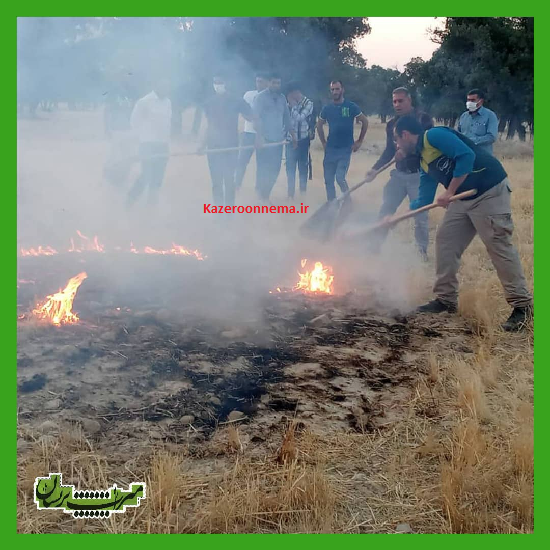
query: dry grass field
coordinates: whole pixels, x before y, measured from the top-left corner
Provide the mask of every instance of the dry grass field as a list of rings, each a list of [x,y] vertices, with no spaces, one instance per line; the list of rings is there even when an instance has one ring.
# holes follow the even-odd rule
[[[32,291],[18,295],[22,308],[58,288],[84,267],[90,275],[81,290],[80,326],[55,328],[31,322],[19,324],[18,381],[43,373],[49,382],[37,391],[18,394],[18,532],[27,533],[525,533],[533,531],[533,333],[505,334],[498,328],[509,313],[497,276],[478,237],[463,258],[459,315],[399,317],[429,297],[433,278],[433,238],[443,212],[430,212],[430,263],[423,265],[414,253],[412,223],[404,222],[390,236],[380,257],[373,258],[365,248],[309,243],[297,237],[302,215],[244,215],[223,224],[202,212],[202,204],[210,200],[209,175],[204,158],[178,155],[169,162],[160,208],[153,212],[142,206],[128,214],[124,206],[124,192],[102,183],[101,172],[108,144],[102,136],[101,112],[74,113],[63,110],[18,123],[18,235],[20,247],[50,245],[59,248],[78,230],[111,245],[165,246],[173,242],[206,252],[208,260],[145,266],[141,276],[136,267],[114,257],[101,263],[91,257],[68,260],[45,258],[19,259],[20,277],[37,281]],[[33,500],[34,478],[62,471],[64,483],[91,490],[138,481],[147,482],[147,497],[140,506],[106,519],[80,520],[57,510],[38,511]],[[516,241],[531,288],[533,279],[533,145],[499,141],[495,149],[511,180]],[[322,259],[334,267],[336,293],[329,301],[293,296],[259,307],[269,289],[294,282],[300,258]],[[107,294],[85,301],[85,285],[94,283],[133,289],[131,312],[123,319],[99,309]],[[358,182],[384,148],[385,127],[372,118],[364,146],[353,158],[348,181]],[[351,224],[366,224],[375,219],[386,177],[382,175],[357,192]],[[240,367],[255,384],[243,419],[230,417],[220,407],[234,403]],[[323,203],[322,154],[318,141],[313,143],[313,176],[307,196],[310,212]],[[240,204],[253,204],[253,160],[238,199]],[[282,169],[272,200],[284,205],[286,179]],[[190,136],[175,141],[173,151],[190,152],[196,147]],[[161,311],[146,297],[153,287],[164,300]],[[255,358],[263,354],[276,379]],[[190,113],[185,113],[184,128],[190,128]],[[253,375],[256,367],[263,369],[258,382]],[[205,341],[209,352],[196,352]]]

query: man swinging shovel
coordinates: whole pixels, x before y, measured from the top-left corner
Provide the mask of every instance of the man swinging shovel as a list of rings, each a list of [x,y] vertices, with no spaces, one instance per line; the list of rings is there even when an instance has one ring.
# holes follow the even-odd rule
[[[399,221],[423,211],[439,206],[447,209],[436,236],[436,281],[433,289],[436,299],[418,308],[417,312],[438,314],[444,312],[457,312],[459,286],[457,277],[461,257],[477,233],[484,244],[503,287],[506,300],[513,309],[509,318],[501,327],[507,331],[520,331],[529,324],[533,317],[533,301],[526,282],[518,253],[512,242],[513,224],[511,216],[510,196],[511,190],[506,171],[498,160],[484,151],[463,135],[448,127],[437,127],[424,131],[415,117],[408,116],[398,119],[395,128],[395,136],[398,147],[406,154],[418,153],[420,161],[420,186],[418,198],[410,204],[411,212],[400,216],[385,218],[380,225],[393,225]],[[439,181],[445,187],[445,191],[433,202]]]

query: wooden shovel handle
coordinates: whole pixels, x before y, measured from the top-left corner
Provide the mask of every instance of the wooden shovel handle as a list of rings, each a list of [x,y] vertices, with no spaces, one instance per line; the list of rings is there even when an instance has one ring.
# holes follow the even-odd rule
[[[399,222],[408,219],[426,211],[439,207],[439,206],[436,202],[394,217],[390,220],[386,222],[381,222],[377,224],[368,230],[367,229],[367,233],[374,230],[387,225],[394,225]],[[451,203],[452,202],[473,196],[477,193],[477,189],[473,189],[458,194],[453,196],[449,199]]]
[[[367,179],[365,179],[351,187],[348,191],[343,194],[338,200],[342,200],[348,196],[349,194],[357,189],[367,183]],[[396,160],[394,159],[376,171],[375,176],[376,176],[390,167],[394,164],[395,164]]]
[[[388,222],[380,222],[365,230],[343,234],[341,237],[345,239],[354,239],[365,236],[383,227],[387,227],[392,226],[401,221],[415,216],[421,213],[438,207],[437,203],[433,203],[415,210],[410,211],[395,217]],[[466,198],[475,195],[477,192],[476,188],[453,196],[449,201],[454,201]]]

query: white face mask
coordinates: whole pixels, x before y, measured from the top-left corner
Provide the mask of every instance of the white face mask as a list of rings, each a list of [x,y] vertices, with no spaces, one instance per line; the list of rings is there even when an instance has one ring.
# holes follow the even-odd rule
[[[466,104],[466,108],[471,112],[475,111],[478,107],[476,102],[471,101],[467,101]]]
[[[225,84],[214,84],[213,86],[215,91],[217,94],[221,94],[225,93],[226,89]]]

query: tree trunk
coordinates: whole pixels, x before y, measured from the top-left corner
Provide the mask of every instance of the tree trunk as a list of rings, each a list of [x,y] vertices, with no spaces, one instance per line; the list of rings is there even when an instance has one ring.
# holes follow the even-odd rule
[[[517,128],[518,134],[520,141],[525,142],[526,140],[526,129],[524,125],[520,123]]]
[[[506,117],[502,117],[499,121],[498,130],[499,133],[503,133],[506,127],[507,122],[507,118]]]
[[[506,140],[509,140],[513,139],[516,133],[518,124],[518,120],[516,115],[513,115],[508,121],[508,130],[506,138]]]
[[[380,117],[381,123],[386,124],[387,119],[387,115],[385,114],[381,114]]]

